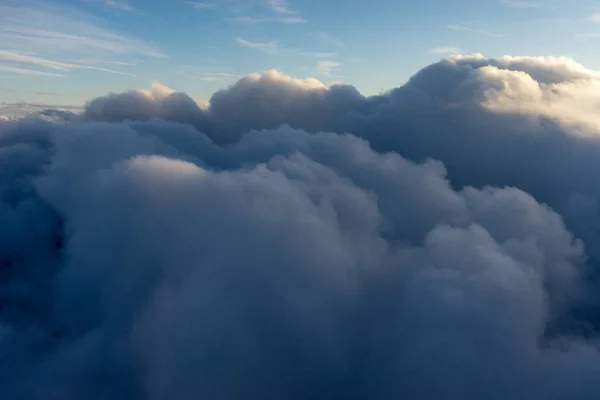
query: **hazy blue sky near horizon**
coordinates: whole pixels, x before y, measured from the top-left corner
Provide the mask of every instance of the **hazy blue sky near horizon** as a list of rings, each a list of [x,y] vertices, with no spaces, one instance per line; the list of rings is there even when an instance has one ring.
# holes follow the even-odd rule
[[[315,77],[326,83],[342,81],[354,85],[366,95],[376,94],[400,85],[421,68],[451,53],[481,53],[489,57],[508,55],[550,55],[570,57],[592,69],[600,69],[600,53],[595,50],[600,42],[600,0],[566,0],[431,0],[409,1],[387,0],[207,0],[199,2],[179,0],[0,0],[0,104],[22,102],[52,105],[81,105],[87,100],[109,92],[147,88],[154,81],[187,93],[198,100],[208,100],[211,94],[230,85],[245,74],[273,69],[298,77]]]

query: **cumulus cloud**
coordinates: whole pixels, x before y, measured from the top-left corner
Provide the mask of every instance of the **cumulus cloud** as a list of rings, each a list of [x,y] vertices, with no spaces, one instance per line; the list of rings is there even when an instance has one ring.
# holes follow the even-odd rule
[[[205,109],[186,95],[155,83],[150,90],[108,95],[91,101],[77,119],[46,111],[52,118],[29,117],[0,123],[0,374],[0,387],[5,398],[168,399],[278,399],[434,399],[438,398],[487,399],[594,399],[600,389],[598,237],[600,187],[594,173],[600,166],[599,126],[596,119],[598,74],[566,58],[505,57],[497,60],[473,55],[451,57],[422,69],[403,86],[379,96],[365,97],[350,85],[327,86],[314,79],[296,79],[274,71],[246,76],[230,87],[214,94]]]
[[[253,129],[273,129],[284,124],[311,132],[325,131],[350,132],[366,139],[379,151],[395,151],[416,161],[431,157],[441,160],[455,173],[451,178],[459,184],[481,186],[486,184],[518,186],[554,206],[567,207],[569,195],[594,192],[594,199],[598,194],[589,171],[596,169],[596,138],[600,123],[594,110],[598,107],[598,74],[565,57],[507,57],[490,59],[477,55],[453,56],[425,68],[410,79],[407,84],[382,96],[364,97],[351,85],[334,85],[328,88],[317,80],[298,80],[274,71],[245,77],[229,88],[214,94],[206,111],[180,117],[176,122],[201,121],[210,125],[213,130],[201,130],[218,143],[237,141],[247,131]],[[87,118],[102,121],[118,121],[137,118],[101,112]],[[538,147],[551,152],[553,157],[535,157]],[[144,119],[165,116],[146,112]],[[436,115],[432,121],[425,115]],[[506,157],[513,161],[507,165]]]

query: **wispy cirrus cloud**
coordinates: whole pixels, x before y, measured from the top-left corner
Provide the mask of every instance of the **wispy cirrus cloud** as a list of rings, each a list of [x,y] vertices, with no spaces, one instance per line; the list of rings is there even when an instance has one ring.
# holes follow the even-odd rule
[[[7,65],[0,64],[0,71],[3,72],[35,76],[58,77],[64,77],[65,75],[61,73],[45,72],[46,71],[33,70],[25,68],[16,67],[12,67]]]
[[[134,9],[129,3],[125,1],[109,0],[104,0],[104,4],[109,7],[117,9],[123,11],[134,11]]]
[[[303,56],[317,58],[332,58],[337,56],[337,53],[333,52],[313,52],[301,51],[297,51],[296,54]]]
[[[277,40],[261,41],[253,41],[239,37],[233,39],[242,47],[253,49],[272,55],[282,54],[300,56],[314,58],[331,58],[337,56],[337,53],[333,52],[319,52],[305,51],[301,49],[282,46]]]
[[[197,9],[213,9],[217,8],[217,5],[213,3],[199,2],[191,1],[187,1],[186,3]]]
[[[229,21],[241,23],[254,24],[273,22],[292,24],[304,23],[308,22],[304,18],[298,17],[284,17],[280,16],[272,17],[249,17],[240,17],[230,18]]]
[[[274,14],[298,14],[298,12],[292,8],[287,0],[213,0],[211,1],[187,1],[185,2],[195,8],[202,9],[207,9],[222,8],[234,12],[243,12],[251,10],[255,10],[269,11]]]
[[[502,37],[503,35],[499,33],[490,30],[480,29],[461,24],[451,24],[453,25],[448,25],[448,29],[459,32],[464,32],[479,35],[494,37]]]
[[[224,10],[232,16],[226,20],[233,22],[252,24],[269,23],[275,23],[298,24],[308,22],[296,10],[292,9],[288,1],[284,0],[215,0],[208,2],[186,1],[187,4],[197,9],[220,9]]]
[[[187,66],[182,69],[179,73],[187,78],[194,80],[198,80],[208,82],[212,82],[231,81],[242,78],[245,74],[237,74],[222,72],[212,72],[198,71],[195,67]]]
[[[462,52],[458,47],[452,46],[444,46],[440,47],[436,47],[429,50],[429,53],[439,55],[446,55],[459,54]]]
[[[113,61],[109,60],[87,59],[74,59],[76,60],[71,60],[70,62],[89,65],[107,65],[130,66],[134,66],[140,64],[137,62],[133,62]]]
[[[103,20],[71,7],[49,2],[28,2],[21,4],[0,4],[0,43],[2,43],[0,59],[4,71],[10,70],[16,73],[43,76],[60,76],[74,70],[85,70],[128,75],[133,75],[129,72],[115,69],[130,65],[129,57],[144,58],[165,57],[164,53],[153,45],[145,41],[121,35],[105,28]],[[72,59],[93,59],[97,61],[91,65],[78,62],[64,62]],[[102,62],[113,63],[115,70],[98,66]],[[60,73],[46,70],[63,71]]]
[[[507,0],[501,0],[501,3],[509,7],[521,9],[527,9],[540,8],[541,4],[534,2],[525,1]]]
[[[67,72],[78,69],[84,69],[111,73],[115,74],[128,75],[133,76],[133,74],[101,67],[74,63],[69,63],[51,60],[16,52],[4,50],[0,50],[0,63],[33,66],[47,69],[63,71]]]
[[[274,12],[284,14],[294,14],[297,12],[293,10],[292,10],[286,0],[267,0],[268,5]]]
[[[260,42],[256,41],[252,41],[242,38],[238,37],[234,39],[240,46],[261,51],[262,52],[273,55],[281,53],[283,49],[281,47],[277,41],[268,41]]]
[[[342,64],[336,61],[322,61],[317,64],[317,72],[319,75],[328,77],[332,76],[332,72],[336,69],[340,67]]]
[[[0,87],[0,92],[15,94],[25,94],[38,96],[49,97],[55,97],[59,96],[59,93],[55,92],[43,91],[29,91],[17,90],[10,88],[8,88]]]

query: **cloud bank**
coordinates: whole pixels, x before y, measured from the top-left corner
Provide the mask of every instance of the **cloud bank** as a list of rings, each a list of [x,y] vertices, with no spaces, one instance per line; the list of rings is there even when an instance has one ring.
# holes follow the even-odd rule
[[[156,84],[149,91],[113,94],[91,101],[81,115],[46,111],[44,115],[0,122],[0,388],[6,399],[197,399],[332,399],[454,399],[594,399],[600,389],[598,257],[600,253],[597,231],[600,188],[595,175],[600,163],[597,74],[566,58],[506,57],[492,60],[476,55],[451,57],[418,71],[405,85],[380,96],[364,97],[353,87],[292,78],[275,71],[246,76],[231,87],[214,94],[207,107],[201,107],[188,96]]]

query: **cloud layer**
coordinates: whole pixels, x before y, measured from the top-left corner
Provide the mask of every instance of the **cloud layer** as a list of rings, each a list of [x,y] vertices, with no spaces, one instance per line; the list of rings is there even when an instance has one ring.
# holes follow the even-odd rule
[[[597,74],[566,58],[507,57],[493,60],[478,55],[452,57],[420,70],[407,84],[381,96],[365,97],[353,87],[292,78],[275,71],[246,76],[231,87],[214,94],[208,107],[200,107],[190,97],[156,84],[148,91],[113,94],[90,101],[82,115],[52,112],[0,124],[0,389],[7,399],[68,398],[105,399],[332,399],[436,399],[440,398],[489,399],[593,399],[600,389],[600,353],[597,340],[600,319],[596,272],[600,250],[597,233],[600,187],[594,174],[600,165]]]

